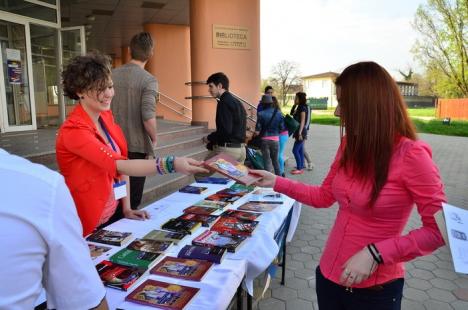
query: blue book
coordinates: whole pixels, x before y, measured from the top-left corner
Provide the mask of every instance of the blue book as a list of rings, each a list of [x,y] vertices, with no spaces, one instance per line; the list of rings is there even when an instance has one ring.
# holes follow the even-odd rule
[[[197,183],[216,184],[221,184],[225,185],[225,184],[229,183],[230,180],[228,178],[220,177],[195,177],[195,179]]]
[[[224,257],[226,253],[226,249],[218,247],[210,247],[212,248],[207,247],[192,245],[187,245],[182,248],[178,254],[178,258],[193,259],[197,259],[204,260],[218,264],[220,264]]]

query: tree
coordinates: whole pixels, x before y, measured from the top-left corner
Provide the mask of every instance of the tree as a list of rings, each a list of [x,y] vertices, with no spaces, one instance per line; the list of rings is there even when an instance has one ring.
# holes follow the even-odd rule
[[[432,78],[435,83],[434,88],[439,96],[460,97],[468,97],[468,55],[467,51],[468,43],[468,31],[466,23],[468,22],[468,0],[428,0],[427,5],[420,5],[417,10],[413,26],[422,36],[421,40],[417,40],[413,48],[413,52],[426,69],[426,75]]]
[[[282,60],[272,68],[272,75],[270,79],[274,86],[275,90],[278,94],[278,100],[282,103],[283,107],[286,103],[286,96],[289,92],[291,90],[291,86],[301,83],[300,76],[300,72],[298,66],[298,64],[287,60]]]

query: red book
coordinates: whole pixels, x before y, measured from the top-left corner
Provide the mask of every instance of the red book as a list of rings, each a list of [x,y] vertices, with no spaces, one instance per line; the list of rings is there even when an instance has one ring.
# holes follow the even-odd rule
[[[246,220],[253,221],[257,219],[261,214],[262,213],[247,212],[230,209],[228,210],[227,210],[220,215],[223,217],[233,217],[242,220]]]
[[[183,210],[184,213],[190,213],[204,215],[209,215],[212,213],[217,211],[219,209],[214,208],[198,206],[191,206]]]
[[[258,221],[243,220],[233,217],[220,217],[220,219],[215,223],[211,229],[212,231],[216,231],[222,234],[237,236],[251,236],[251,235],[258,223]]]
[[[205,161],[204,164],[207,168],[213,171],[217,172],[230,178],[242,184],[246,185],[250,185],[260,180],[261,180],[261,176],[250,172],[248,168],[244,164],[237,162],[234,158],[224,153],[222,153]]]
[[[162,261],[155,266],[150,272],[152,274],[170,277],[185,279],[185,280],[200,281],[213,264],[213,263],[206,261],[195,259],[188,259],[172,257],[165,257]]]
[[[124,299],[127,301],[161,309],[176,310],[180,310],[184,308],[198,292],[199,288],[196,288],[179,285],[148,279],[144,282]]]

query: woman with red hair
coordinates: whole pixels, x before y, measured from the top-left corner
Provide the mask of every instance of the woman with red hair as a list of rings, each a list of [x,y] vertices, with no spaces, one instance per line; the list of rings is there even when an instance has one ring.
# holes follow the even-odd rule
[[[414,127],[408,116],[403,99],[395,82],[385,69],[373,62],[360,62],[346,68],[336,80],[338,107],[335,113],[341,119],[341,143],[327,176],[320,186],[312,186],[273,175],[264,171],[255,171],[264,177],[257,185],[270,187],[299,201],[317,208],[327,208],[337,202],[339,207],[337,216],[316,271],[316,291],[320,310],[360,309],[400,309],[404,282],[404,263],[422,255],[428,255],[444,244],[433,215],[439,210],[446,199],[438,170],[431,158],[431,149],[427,144],[417,139]],[[415,203],[421,217],[422,227],[401,235]]]

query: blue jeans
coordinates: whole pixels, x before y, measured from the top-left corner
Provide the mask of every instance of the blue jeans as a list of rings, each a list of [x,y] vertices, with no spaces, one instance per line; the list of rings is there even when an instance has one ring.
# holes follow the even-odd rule
[[[288,135],[279,135],[279,150],[278,157],[279,163],[280,175],[281,175],[285,172],[284,169],[284,163],[285,165],[284,157],[284,153],[285,147],[289,138]]]
[[[344,286],[339,285],[325,278],[322,274],[319,267],[316,268],[316,290],[318,301],[319,310],[400,310],[403,293],[404,279],[400,278],[392,282],[371,288],[356,288],[351,291],[346,290]]]
[[[300,170],[304,169],[304,140],[300,141],[299,140],[295,140],[293,148],[293,152],[296,162],[296,167],[299,171]]]

